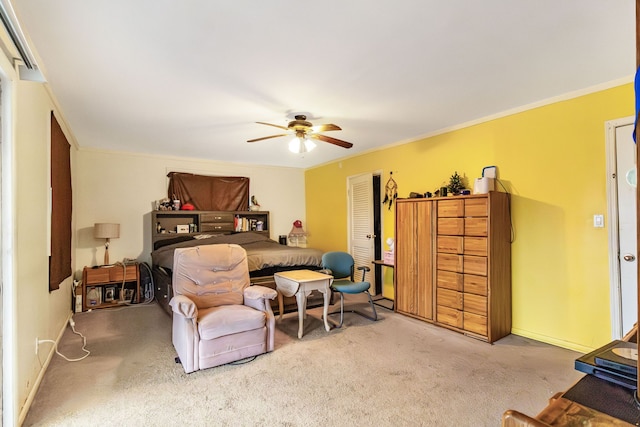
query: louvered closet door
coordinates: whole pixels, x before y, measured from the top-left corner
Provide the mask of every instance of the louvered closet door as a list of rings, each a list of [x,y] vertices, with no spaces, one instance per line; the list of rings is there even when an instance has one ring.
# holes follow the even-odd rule
[[[356,267],[363,266],[371,267],[374,259],[374,231],[373,208],[373,178],[372,174],[366,174],[349,178],[349,215],[350,219],[349,242],[350,246],[349,251],[354,259]],[[374,296],[376,287],[375,278],[373,270],[366,274],[366,279],[371,285],[369,291]],[[362,276],[361,272],[357,270],[355,279],[359,281]]]

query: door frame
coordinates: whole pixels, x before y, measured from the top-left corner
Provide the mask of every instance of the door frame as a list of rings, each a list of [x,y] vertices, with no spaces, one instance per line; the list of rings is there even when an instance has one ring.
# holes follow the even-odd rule
[[[623,118],[607,121],[605,123],[606,167],[607,179],[607,186],[608,238],[609,243],[608,247],[609,263],[610,288],[611,332],[612,339],[621,339],[625,333],[622,329],[621,294],[621,278],[619,264],[619,255],[618,220],[617,176],[615,142],[616,142],[616,128],[629,125],[634,123],[634,116],[629,116]]]

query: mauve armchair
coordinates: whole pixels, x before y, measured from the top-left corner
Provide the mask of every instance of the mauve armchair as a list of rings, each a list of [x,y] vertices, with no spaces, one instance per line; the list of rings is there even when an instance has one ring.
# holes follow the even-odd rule
[[[232,244],[219,244],[176,249],[174,254],[173,281],[174,296],[170,303],[173,313],[172,340],[180,361],[186,373],[217,366],[273,351],[275,320],[269,301],[278,296],[275,290],[261,286],[250,286],[246,252],[241,246]]]

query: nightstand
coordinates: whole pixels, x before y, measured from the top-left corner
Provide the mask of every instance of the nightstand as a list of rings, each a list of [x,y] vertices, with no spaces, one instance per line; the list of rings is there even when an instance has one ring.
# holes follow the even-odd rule
[[[83,271],[82,290],[82,302],[83,312],[92,309],[112,307],[120,305],[123,301],[128,302],[140,302],[140,279],[138,263],[131,264],[119,264],[95,267],[84,267]],[[123,291],[126,295],[121,295]]]

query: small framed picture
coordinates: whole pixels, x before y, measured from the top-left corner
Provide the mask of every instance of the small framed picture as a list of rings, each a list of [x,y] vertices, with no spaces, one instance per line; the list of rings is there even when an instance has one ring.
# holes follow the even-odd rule
[[[134,294],[134,289],[125,289],[124,292],[124,301],[131,302],[133,302],[132,301]]]
[[[113,302],[115,298],[115,292],[116,288],[112,286],[106,286],[105,289],[104,301],[107,302]]]
[[[189,233],[190,228],[188,224],[184,225],[177,225],[176,228],[176,232],[179,233]]]

